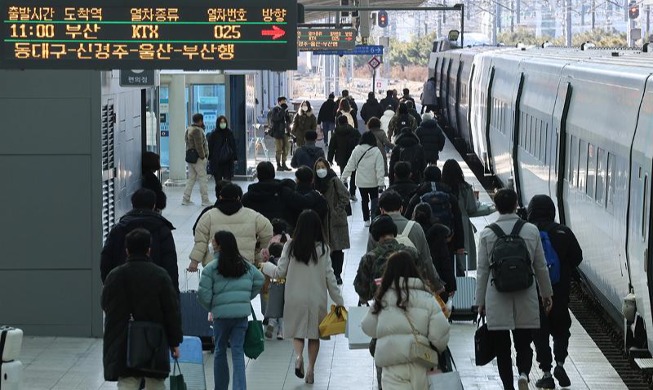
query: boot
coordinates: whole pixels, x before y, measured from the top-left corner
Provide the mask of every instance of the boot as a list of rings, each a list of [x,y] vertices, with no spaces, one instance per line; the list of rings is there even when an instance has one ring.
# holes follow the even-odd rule
[[[276,170],[279,171],[283,171],[283,169],[281,165],[279,157],[276,158],[277,166]]]
[[[284,162],[282,166],[282,169],[285,171],[291,171],[292,169],[287,166],[285,162]]]

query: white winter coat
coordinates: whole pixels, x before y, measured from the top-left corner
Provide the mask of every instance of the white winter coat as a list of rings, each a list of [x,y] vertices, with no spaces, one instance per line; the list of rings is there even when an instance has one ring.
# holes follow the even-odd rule
[[[355,184],[360,188],[376,188],[384,185],[385,167],[383,156],[376,145],[372,146],[365,144],[355,147],[342,173],[342,179],[345,180],[349,178],[354,170],[356,171]]]
[[[378,314],[372,314],[372,307],[361,323],[362,329],[367,335],[373,338],[377,338],[376,350],[374,359],[377,366],[386,367],[410,363],[410,348],[415,339],[406,314],[419,334],[417,338],[426,345],[430,342],[438,351],[442,351],[446,348],[449,338],[449,324],[439,305],[432,294],[420,279],[414,278],[409,278],[408,283],[410,294],[406,312],[396,306],[397,298],[397,292],[392,288],[387,291],[382,299],[385,308]],[[399,284],[403,286],[403,280]]]
[[[394,117],[395,113],[394,111],[390,110],[385,110],[382,117],[380,119],[381,125],[381,129],[385,131],[387,133],[389,126],[390,120]]]
[[[476,301],[477,305],[485,305],[488,330],[536,329],[540,327],[539,305],[537,290],[538,286],[542,297],[552,297],[552,289],[538,228],[534,224],[526,223],[522,228],[519,234],[524,240],[531,256],[533,271],[535,275],[535,282],[528,289],[509,293],[498,292],[492,283],[490,265],[492,249],[497,241],[497,237],[489,228],[485,228],[480,234],[477,262],[477,280]],[[508,235],[519,217],[515,214],[505,214],[500,216],[495,223]]]

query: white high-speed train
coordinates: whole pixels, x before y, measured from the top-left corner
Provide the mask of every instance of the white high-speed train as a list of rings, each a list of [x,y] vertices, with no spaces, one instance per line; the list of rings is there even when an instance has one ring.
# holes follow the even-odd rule
[[[435,77],[441,112],[449,126],[448,133],[458,147],[474,153],[485,167],[505,185],[513,185],[519,196],[520,205],[526,206],[533,195],[546,193],[556,202],[559,221],[571,227],[582,245],[584,256],[580,269],[595,295],[610,315],[620,324],[626,319],[635,325],[624,328],[630,335],[637,334],[640,348],[647,342],[649,351],[653,351],[653,232],[651,204],[653,193],[653,55],[645,52],[548,48],[499,48],[479,47],[430,53],[429,73]],[[636,310],[625,310],[624,300],[636,303]]]

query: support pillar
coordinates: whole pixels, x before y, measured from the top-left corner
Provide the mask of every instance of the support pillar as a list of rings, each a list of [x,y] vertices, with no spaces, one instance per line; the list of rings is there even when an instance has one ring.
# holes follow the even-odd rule
[[[185,141],[185,131],[188,124],[186,122],[186,115],[187,105],[185,93],[185,75],[181,74],[173,74],[171,80],[169,87],[169,106],[170,118],[169,151],[169,159],[170,173],[169,178],[164,185],[169,186],[184,186],[186,182]]]

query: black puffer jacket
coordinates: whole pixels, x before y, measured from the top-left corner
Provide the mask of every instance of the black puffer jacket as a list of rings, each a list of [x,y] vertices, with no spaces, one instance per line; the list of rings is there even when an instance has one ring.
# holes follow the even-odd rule
[[[126,263],[112,271],[106,279],[101,298],[101,306],[105,313],[103,352],[104,378],[108,381],[116,381],[121,377],[150,377],[163,379],[168,375],[158,375],[131,370],[126,367],[127,345],[127,330],[131,313],[136,321],[148,321],[160,323],[164,326],[168,340],[168,344],[171,348],[179,345],[183,338],[180,309],[177,295],[169,276],[164,270],[157,266],[146,257],[130,257]]]
[[[426,162],[424,156],[424,151],[419,139],[413,131],[404,131],[396,138],[395,145],[391,154],[389,169],[389,175],[390,185],[394,184],[394,165],[399,161],[405,161],[411,163],[411,180],[417,184],[421,183],[423,177],[423,173],[426,166]]]
[[[554,221],[556,212],[554,203],[550,197],[546,195],[536,195],[531,200],[528,206],[528,221],[536,225],[539,230],[549,232],[551,243],[559,257],[561,266],[560,279],[559,283],[553,285],[554,292],[554,296],[560,298],[564,297],[568,300],[570,291],[570,284],[572,277],[576,275],[576,269],[582,261],[583,257],[582,250],[574,234],[569,228]]]
[[[358,143],[360,138],[360,133],[350,125],[345,125],[343,126],[337,126],[334,132],[334,136],[329,144],[328,155],[328,161],[333,164],[334,157],[337,164],[343,170],[349,159],[353,150]]]
[[[402,197],[404,210],[406,210],[411,199],[414,194],[419,186],[409,179],[395,179],[392,185],[388,187],[388,190],[393,190],[397,192]]]
[[[379,119],[383,116],[384,109],[377,99],[373,98],[374,99],[368,99],[363,105],[360,113],[361,117],[366,124],[371,117],[375,117]]]
[[[232,165],[236,159],[237,160],[235,139],[232,131],[228,128],[222,129],[217,128],[207,136],[207,140],[209,148],[209,162],[212,172],[218,172],[218,165]],[[227,143],[231,149],[232,153],[228,161],[219,162],[219,160],[222,148],[225,143]]]
[[[282,197],[286,206],[284,212],[284,218],[293,231],[300,214],[303,210],[310,209],[315,210],[322,221],[325,218],[328,211],[328,205],[324,196],[317,191],[313,189],[312,185],[302,184],[295,185],[294,181],[288,179],[282,180]]]
[[[327,99],[320,107],[317,119],[317,124],[321,124],[324,122],[328,122],[335,123],[335,114],[337,110],[336,103],[334,99]]]
[[[324,158],[325,156],[323,147],[317,147],[314,141],[307,141],[304,145],[300,147],[294,152],[291,162],[291,167],[296,168],[303,166],[307,166],[312,169],[317,159],[321,157]]]
[[[143,172],[141,183],[143,189],[144,188],[149,189],[155,192],[157,197],[156,202],[156,210],[162,210],[166,208],[167,202],[167,197],[163,190],[162,185],[160,181],[153,172]]]
[[[270,180],[261,181],[249,185],[247,191],[242,198],[242,206],[255,210],[270,220],[284,217],[284,203],[281,196],[282,186],[280,181],[275,178]]]
[[[445,288],[446,292],[457,291],[457,286],[451,253],[450,253],[447,242],[447,238],[452,231],[446,226],[441,224],[421,224],[424,231],[426,239],[429,244],[429,248],[432,259],[437,272],[440,277],[445,284]]]
[[[101,255],[101,278],[104,283],[108,274],[115,268],[125,263],[126,259],[125,246],[125,237],[128,233],[137,228],[144,228],[149,231],[152,236],[151,241],[151,251],[150,256],[153,262],[167,271],[177,292],[179,293],[177,256],[175,244],[172,232],[175,228],[167,219],[154,211],[141,209],[133,209],[122,217],[119,221],[111,230],[105,242]]]
[[[422,122],[420,126],[416,131],[416,134],[419,138],[424,149],[424,155],[427,163],[436,163],[439,158],[439,153],[444,148],[445,142],[445,137],[440,127],[435,120],[431,119]]]

